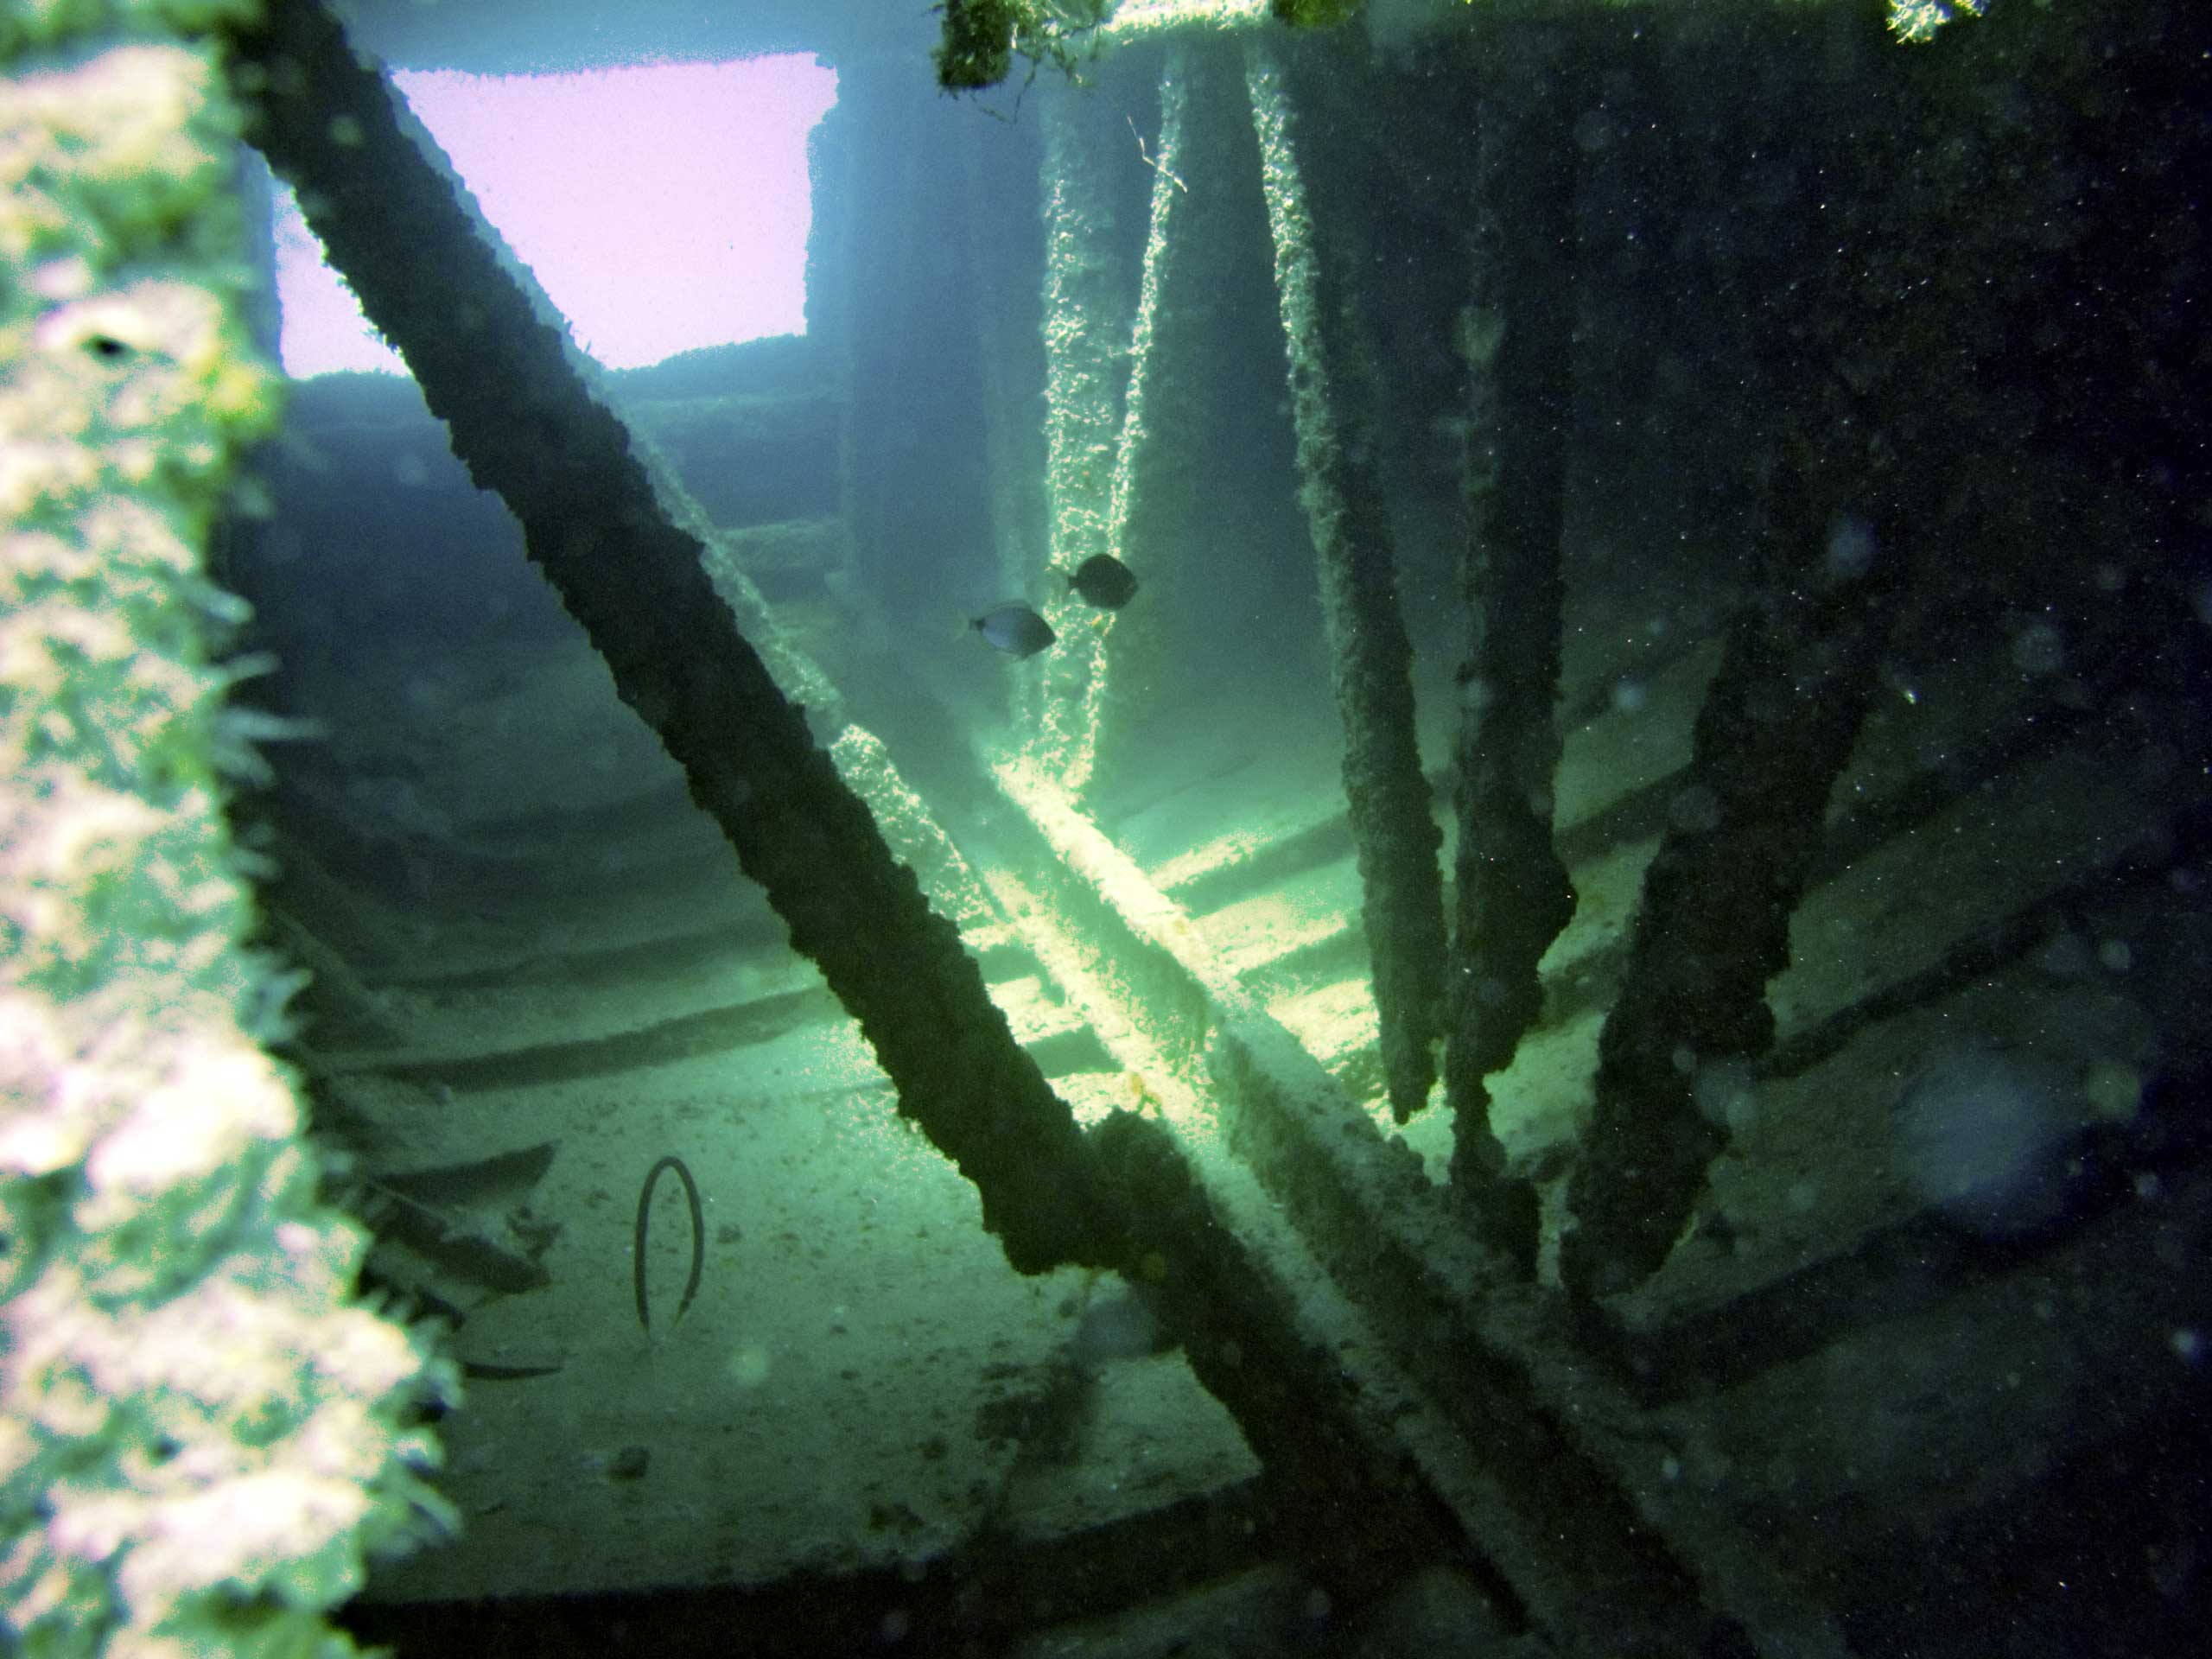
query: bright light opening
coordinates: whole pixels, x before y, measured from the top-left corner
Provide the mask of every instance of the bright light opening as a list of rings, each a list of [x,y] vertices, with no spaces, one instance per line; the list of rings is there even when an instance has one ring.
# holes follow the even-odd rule
[[[392,78],[503,237],[569,321],[577,344],[607,368],[639,367],[684,350],[804,331],[804,246],[811,214],[805,149],[809,132],[836,100],[836,73],[808,55],[783,55],[725,63],[648,66],[567,74],[488,78],[449,72],[396,72]],[[279,188],[275,226],[283,367],[295,378],[340,370],[407,371],[365,321],[353,296],[327,264],[289,191]]]

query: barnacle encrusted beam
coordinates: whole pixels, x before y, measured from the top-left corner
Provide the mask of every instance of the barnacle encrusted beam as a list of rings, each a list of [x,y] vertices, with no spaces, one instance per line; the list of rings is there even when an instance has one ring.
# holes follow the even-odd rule
[[[1399,609],[1389,516],[1371,435],[1363,430],[1370,391],[1352,285],[1340,276],[1317,226],[1284,67],[1272,43],[1257,35],[1244,41],[1247,86],[1259,149],[1287,363],[1300,497],[1316,555],[1333,690],[1344,734],[1343,774],[1355,840],[1387,1088],[1395,1116],[1402,1122],[1424,1106],[1435,1077],[1434,1040],[1442,1033],[1446,944],[1437,852],[1441,841],[1415,741],[1409,645]]]
[[[528,550],[610,666],[619,693],[653,728],[805,954],[858,1021],[911,1116],[979,1189],[985,1221],[1019,1270],[1122,1260],[1122,1236],[1077,1126],[1012,1035],[950,921],[932,912],[912,871],[900,863],[710,585],[698,538],[671,522],[620,418],[594,397],[557,321],[540,313],[460,185],[429,159],[436,154],[374,70],[356,60],[334,19],[309,0],[284,0],[236,41],[257,94],[251,138],[297,189],[308,218],[376,325],[399,349],[477,483],[500,493],[524,527]]]
[[[79,1659],[96,1654],[353,1653],[326,1615],[360,1588],[366,1556],[435,1529],[450,1513],[414,1472],[435,1457],[415,1417],[444,1368],[353,1294],[362,1231],[322,1203],[291,1084],[258,1044],[280,1032],[291,979],[245,951],[251,897],[226,821],[224,764],[248,759],[218,656],[244,608],[207,580],[204,543],[235,459],[274,423],[276,380],[254,357],[244,321],[246,228],[236,194],[237,125],[200,3],[142,1],[0,10],[0,1651]]]

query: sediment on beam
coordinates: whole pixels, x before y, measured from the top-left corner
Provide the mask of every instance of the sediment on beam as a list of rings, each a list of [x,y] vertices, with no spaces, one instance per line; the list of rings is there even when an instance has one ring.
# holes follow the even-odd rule
[[[1105,983],[1165,1064],[1187,1082],[1202,1077],[1205,1051],[1224,1007],[1245,1005],[1233,976],[1208,947],[1182,907],[1157,889],[1137,865],[1066,792],[1029,762],[1012,760],[995,767],[992,779],[1019,811],[1009,828],[1030,830],[1035,840],[1014,842],[1003,849],[1049,902],[1065,932],[1080,947],[1085,972]]]
[[[880,740],[861,727],[849,724],[830,747],[842,777],[866,800],[886,840],[898,857],[914,872],[932,907],[971,938],[1000,925],[1001,915],[989,893],[924,798],[900,775]]]
[[[1386,1084],[1394,1114],[1402,1123],[1425,1105],[1436,1075],[1433,1045],[1444,1030],[1446,952],[1437,827],[1420,760],[1414,725],[1410,645],[1400,613],[1388,509],[1369,421],[1371,372],[1360,338],[1356,287],[1344,279],[1317,224],[1286,73],[1271,43],[1255,35],[1244,42],[1247,88],[1259,148],[1287,359],[1300,496],[1316,556],[1333,691],[1344,733],[1343,776],[1355,838]]]
[[[620,694],[655,730],[805,954],[862,1028],[911,1116],[979,1189],[986,1224],[1018,1270],[1126,1262],[1127,1237],[1077,1125],[1013,1037],[951,923],[936,914],[765,665],[708,578],[700,539],[671,521],[620,418],[595,396],[556,319],[535,304],[499,241],[376,71],[356,59],[335,19],[309,0],[282,0],[232,36],[255,143],[297,191],[310,222],[378,329],[398,347],[474,480],[500,494],[524,528],[527,549],[609,665]]]

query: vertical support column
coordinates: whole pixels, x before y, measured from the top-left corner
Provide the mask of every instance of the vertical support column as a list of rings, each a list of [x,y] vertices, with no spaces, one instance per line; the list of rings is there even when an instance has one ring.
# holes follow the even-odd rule
[[[1470,651],[1458,671],[1455,907],[1446,1084],[1455,1124],[1451,1185],[1472,1207],[1482,1236],[1532,1271],[1539,1215],[1533,1189],[1505,1176],[1503,1151],[1489,1125],[1486,1075],[1504,1067],[1542,1009],[1538,962],[1574,912],[1575,890],[1551,839],[1553,789],[1561,747],[1554,712],[1560,670],[1565,453],[1570,417],[1575,254],[1573,107],[1557,83],[1564,35],[1555,29],[1506,29],[1480,101],[1471,294],[1455,324],[1453,348],[1466,367],[1470,439],[1462,481],[1467,518],[1460,583],[1469,620]]]
[[[1046,350],[1046,498],[1050,527],[1049,566],[1067,570],[1109,549],[1109,518],[1122,423],[1121,281],[1109,245],[1113,219],[1104,101],[1071,86],[1054,88],[1045,100],[1046,146],[1043,210],[1046,230],[1042,327]],[[1033,757],[1048,776],[1067,782],[1090,749],[1089,691],[1103,650],[1099,631],[1065,593],[1047,593],[1039,607],[1061,639],[1053,651],[1031,665],[1016,716],[1031,734]],[[1041,576],[1053,588],[1065,585],[1033,569],[1020,573],[1014,592]]]
[[[1977,350],[1960,347],[1963,320],[2002,289],[1957,279],[1958,237],[1980,228],[1959,208],[1967,184],[1934,186],[1920,140],[1932,116],[1910,77],[1869,74],[1804,87],[1802,156],[1827,183],[1820,238],[1803,244],[1758,317],[1764,383],[1755,389],[1774,464],[1752,560],[1756,585],[1727,628],[1723,660],[1694,724],[1692,759],[1669,800],[1667,831],[1645,875],[1619,995],[1601,1033],[1593,1116],[1567,1194],[1573,1224],[1560,1238],[1561,1281],[1579,1295],[1595,1298],[1630,1287],[1662,1266],[1702,1194],[1710,1162],[1728,1138],[1713,1085],[1768,1052],[1776,1027],[1765,986],[1790,963],[1789,927],[1824,842],[1826,809],[1874,694],[1894,607],[1904,593],[1974,557],[1971,537],[1955,543],[1942,531],[1961,485],[1954,435],[1986,408]],[[1879,38],[1870,17],[1840,14],[1838,41],[1869,48]]]
[[[1601,1032],[1593,1117],[1567,1193],[1574,1225],[1561,1236],[1560,1278],[1573,1292],[1592,1298],[1630,1288],[1662,1264],[1693,1209],[1726,1133],[1702,1105],[1719,1067],[1757,1058],[1770,1047],[1775,1025],[1764,987],[1789,963],[1789,920],[1807,888],[1834,780],[1849,757],[1872,690],[1898,560],[1887,556],[1870,573],[1824,581],[1816,553],[1847,495],[1848,467],[1832,448],[1807,469],[1793,460],[1782,480],[1764,550],[1767,587],[1732,623],[1720,669],[1695,721],[1692,761],[1670,803],[1669,827],[1644,880],[1621,993]],[[1793,432],[1807,458],[1834,433],[1872,429],[1861,419],[1816,432],[1809,423]],[[1904,524],[1893,519],[1867,531],[1870,547],[1903,540]]]
[[[1172,534],[1192,490],[1190,454],[1193,374],[1205,348],[1185,302],[1195,276],[1189,226],[1191,188],[1185,174],[1186,114],[1192,80],[1192,54],[1179,42],[1168,48],[1159,86],[1160,118],[1155,143],[1143,153],[1153,171],[1148,225],[1129,347],[1129,377],[1109,496],[1105,551],[1141,570],[1147,601],[1132,612],[1096,613],[1078,621],[1090,672],[1084,691],[1080,739],[1062,778],[1066,789],[1079,796],[1092,780],[1101,751],[1126,753],[1141,706],[1133,693],[1166,647],[1166,620],[1175,573],[1166,565],[1182,550]]]
[[[1027,203],[1017,213],[1001,200],[1000,169],[1008,162],[983,143],[985,122],[969,121],[957,129],[961,175],[970,210],[964,215],[969,320],[981,385],[985,515],[992,563],[1005,597],[1018,595],[1033,574],[1033,548],[1044,520],[1042,440],[1034,418],[1038,342],[1025,299],[1016,299],[1016,289],[1033,280],[1034,253],[1016,253],[1006,245],[1011,219],[1027,219]]]
[[[1359,345],[1354,293],[1327,258],[1316,224],[1283,67],[1272,45],[1256,35],[1245,41],[1247,86],[1257,137],[1287,353],[1300,493],[1316,554],[1333,689],[1344,733],[1343,773],[1356,843],[1386,1081],[1394,1114],[1402,1122],[1425,1104],[1436,1072],[1433,1043],[1442,1032],[1446,945],[1437,854],[1441,840],[1417,751],[1408,642],[1398,606],[1387,509],[1362,406],[1370,372]]]
[[[944,605],[944,572],[974,533],[966,482],[978,439],[993,432],[991,386],[969,382],[960,334],[977,323],[989,296],[971,279],[976,266],[963,253],[1001,204],[943,164],[948,140],[962,124],[948,120],[938,92],[895,63],[867,58],[841,68],[841,95],[809,146],[816,199],[808,271],[809,349],[830,356],[839,417],[839,498],[846,530],[838,557],[849,585],[842,601],[874,625],[893,626]],[[997,584],[959,594],[971,615]],[[932,487],[941,477],[957,480],[950,491]]]
[[[858,462],[862,379],[858,369],[854,291],[859,281],[861,183],[866,176],[860,149],[862,123],[858,113],[866,83],[861,76],[847,70],[841,74],[840,98],[810,138],[808,156],[812,198],[804,275],[805,327],[823,377],[835,391],[838,409],[836,456],[838,513],[844,528],[845,573],[856,577],[855,561],[865,562],[875,526],[876,500]]]

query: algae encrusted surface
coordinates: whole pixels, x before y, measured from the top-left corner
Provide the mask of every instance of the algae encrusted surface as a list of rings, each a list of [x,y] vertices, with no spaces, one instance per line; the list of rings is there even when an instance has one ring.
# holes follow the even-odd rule
[[[366,1551],[398,1545],[444,1517],[419,1474],[435,1447],[407,1416],[438,1370],[413,1338],[354,1298],[359,1230],[321,1203],[291,1083],[256,1039],[276,1027],[291,981],[242,947],[251,902],[223,816],[226,772],[245,756],[242,717],[226,712],[220,639],[238,607],[205,577],[200,554],[235,455],[273,422],[276,379],[249,351],[239,317],[245,276],[236,125],[213,46],[191,33],[230,7],[140,4],[13,7],[0,30],[0,1648],[27,1656],[344,1652],[324,1615],[358,1586]]]

